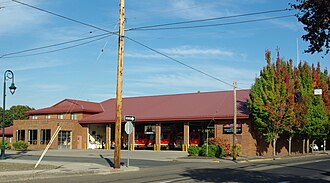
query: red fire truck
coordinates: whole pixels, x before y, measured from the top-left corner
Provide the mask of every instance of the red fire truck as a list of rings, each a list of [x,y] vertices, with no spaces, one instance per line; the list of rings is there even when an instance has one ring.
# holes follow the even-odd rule
[[[201,142],[200,135],[198,132],[190,132],[189,139],[189,144],[192,145],[197,145],[197,147],[200,143]],[[174,147],[177,148],[181,148],[184,143],[184,141],[183,132],[181,132],[177,134],[174,142]]]
[[[138,148],[145,149],[146,147],[146,145],[148,141],[147,137],[144,133],[140,132],[138,133],[136,133],[135,136],[135,147]]]

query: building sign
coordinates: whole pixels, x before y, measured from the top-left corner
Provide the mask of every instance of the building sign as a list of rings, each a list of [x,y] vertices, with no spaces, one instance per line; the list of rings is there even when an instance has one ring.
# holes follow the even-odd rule
[[[322,95],[322,89],[314,89],[314,95]]]
[[[156,130],[156,126],[154,125],[145,125],[144,132],[146,134],[155,134]]]
[[[223,127],[223,134],[233,134],[233,129],[234,131],[233,127],[233,124],[224,124]],[[242,124],[237,124],[236,129],[236,134],[241,134],[242,132]]]

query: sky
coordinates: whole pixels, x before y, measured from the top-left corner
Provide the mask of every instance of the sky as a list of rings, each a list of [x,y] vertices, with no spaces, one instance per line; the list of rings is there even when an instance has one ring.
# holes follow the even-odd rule
[[[238,89],[249,89],[265,64],[264,54],[267,49],[272,52],[272,59],[276,60],[276,49],[280,50],[280,57],[286,60],[293,59],[297,64],[297,58],[310,64],[320,62],[322,69],[330,67],[329,55],[319,54],[307,54],[303,51],[309,45],[300,38],[305,33],[302,26],[293,15],[296,11],[282,11],[249,16],[243,16],[196,23],[176,25],[181,26],[219,25],[196,28],[152,30],[127,30],[125,33],[124,50],[123,83],[123,97],[158,95],[233,90],[232,82],[236,79]],[[3,73],[8,69],[13,70],[17,89],[13,96],[7,89],[6,106],[21,105],[27,105],[38,109],[51,106],[66,98],[97,102],[116,97],[118,38],[116,34],[85,44],[81,44],[100,37],[44,49],[21,53],[11,54],[17,52],[56,44],[105,34],[101,29],[115,32],[118,31],[119,9],[119,0],[99,0],[95,1],[65,0],[48,1],[44,0],[20,0],[22,2],[93,26],[87,26],[8,0],[0,0],[0,78],[3,82]],[[125,29],[154,25],[223,17],[291,8],[287,3],[295,1],[251,0],[223,0],[219,1],[209,0],[125,0]],[[268,19],[263,21],[251,22],[245,21]],[[138,44],[136,42],[146,45],[149,49]],[[281,18],[269,19],[280,16],[288,16]],[[8,87],[12,81],[7,81]]]

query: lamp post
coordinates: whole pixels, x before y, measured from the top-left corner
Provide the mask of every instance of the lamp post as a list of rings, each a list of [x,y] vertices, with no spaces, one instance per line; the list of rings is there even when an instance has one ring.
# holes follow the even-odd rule
[[[13,95],[16,89],[16,86],[14,84],[14,73],[10,70],[6,70],[4,74],[4,80],[3,97],[3,106],[2,123],[2,138],[1,155],[1,159],[4,160],[5,158],[5,151],[4,136],[5,118],[5,106],[6,88],[6,82],[7,80],[11,80],[12,82],[9,88],[10,91],[12,95]]]

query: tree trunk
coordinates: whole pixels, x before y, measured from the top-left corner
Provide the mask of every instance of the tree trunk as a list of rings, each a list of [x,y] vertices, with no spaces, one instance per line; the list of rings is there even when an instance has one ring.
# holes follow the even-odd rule
[[[315,140],[312,140],[312,144],[311,151],[313,155],[314,152],[314,146]]]
[[[302,154],[305,154],[305,149],[306,139],[304,137],[302,147]]]
[[[292,136],[290,136],[289,139],[289,145],[288,154],[290,157],[292,150]]]
[[[325,154],[326,150],[326,140],[324,140],[323,143],[323,151]]]
[[[277,138],[274,138],[273,141],[273,157],[275,160],[276,152],[276,144]]]
[[[306,149],[306,153],[307,153],[311,152],[309,150],[309,139],[307,139],[306,146],[307,146]]]

